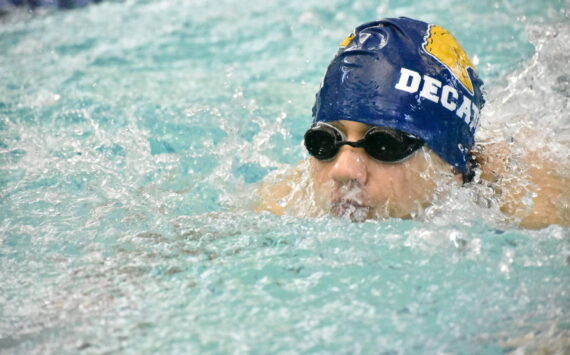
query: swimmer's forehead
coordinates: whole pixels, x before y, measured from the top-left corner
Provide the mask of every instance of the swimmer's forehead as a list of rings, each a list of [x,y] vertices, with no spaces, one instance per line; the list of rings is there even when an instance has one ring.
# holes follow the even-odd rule
[[[370,128],[375,127],[381,127],[379,126],[375,126],[355,121],[343,120],[339,120],[335,121],[326,122],[331,125],[337,128],[344,132],[351,131],[355,131],[356,133],[360,133],[365,134]]]

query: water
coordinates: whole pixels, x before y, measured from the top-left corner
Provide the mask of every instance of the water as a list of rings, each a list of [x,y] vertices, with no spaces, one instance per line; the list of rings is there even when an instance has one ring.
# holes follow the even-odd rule
[[[426,221],[371,221],[357,224],[334,218],[281,217],[251,212],[251,194],[266,175],[296,164],[305,157],[300,141],[309,121],[312,102],[322,74],[342,38],[357,24],[380,17],[406,15],[440,24],[453,32],[477,64],[490,94],[480,135],[509,134],[523,127],[538,128],[552,143],[562,168],[567,170],[569,130],[569,40],[568,1],[442,1],[435,3],[412,1],[266,1],[262,3],[135,0],[108,2],[72,11],[13,12],[0,19],[0,353],[32,354],[47,353],[450,353],[569,353],[570,328],[570,249],[568,228],[554,226],[538,231],[523,230],[505,222],[494,206],[485,208],[473,201],[472,191],[454,191],[459,197],[435,205]],[[525,143],[539,146],[540,138]]]

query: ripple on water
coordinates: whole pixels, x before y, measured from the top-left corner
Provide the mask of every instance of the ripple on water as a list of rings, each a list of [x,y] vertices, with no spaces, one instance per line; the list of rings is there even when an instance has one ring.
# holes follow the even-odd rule
[[[562,1],[469,3],[455,1],[395,4],[387,1],[270,1],[263,4],[225,0],[213,7],[210,2],[140,1],[108,1],[76,11],[5,15],[0,32],[0,148],[0,352],[21,353],[149,353],[311,352],[320,353],[491,353],[547,351],[568,352],[569,229],[554,226],[538,231],[525,231],[505,224],[487,190],[453,190],[418,221],[393,220],[352,223],[344,219],[277,216],[244,211],[257,181],[303,159],[301,137],[309,122],[310,108],[323,70],[351,26],[378,17],[405,14],[437,22],[452,30],[478,62],[490,92],[480,139],[496,134],[513,135],[526,126],[541,132],[560,164],[568,160],[568,47],[570,30],[564,18]],[[542,148],[535,139],[524,146]]]

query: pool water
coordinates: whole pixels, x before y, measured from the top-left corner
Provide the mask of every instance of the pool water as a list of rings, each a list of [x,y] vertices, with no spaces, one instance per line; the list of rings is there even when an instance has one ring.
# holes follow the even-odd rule
[[[472,190],[458,188],[449,199],[433,207],[424,220],[391,220],[354,223],[342,219],[256,214],[252,209],[254,191],[262,179],[307,158],[300,141],[310,121],[311,106],[323,73],[339,43],[357,24],[378,18],[404,15],[436,23],[452,31],[474,60],[487,87],[488,103],[482,118],[481,136],[500,129],[505,135],[522,126],[534,127],[558,145],[561,169],[567,168],[570,133],[570,26],[568,1],[421,1],[269,0],[265,2],[131,0],[106,2],[70,11],[15,9],[0,18],[0,353],[32,354],[169,353],[208,353],[475,354],[570,353],[570,229],[554,225],[539,231],[522,230],[504,220],[494,205],[483,207]]]

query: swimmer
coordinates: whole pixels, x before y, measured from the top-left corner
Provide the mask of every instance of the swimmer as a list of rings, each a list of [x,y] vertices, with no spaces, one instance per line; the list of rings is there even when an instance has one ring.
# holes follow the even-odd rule
[[[553,224],[570,226],[570,179],[559,172],[560,165],[541,158],[537,152],[531,152],[513,164],[508,143],[475,142],[475,134],[485,101],[482,89],[483,82],[479,77],[472,62],[451,33],[441,27],[402,17],[366,23],[356,28],[340,45],[340,49],[328,67],[313,107],[313,122],[304,135],[304,144],[310,156],[308,163],[309,177],[303,176],[303,164],[276,183],[263,182],[257,211],[266,210],[280,215],[295,210],[310,216],[329,214],[358,221],[391,217],[402,218],[417,218],[446,187],[477,183],[490,185],[503,213],[525,228],[540,228]],[[518,175],[524,174],[524,179],[513,179]]]

